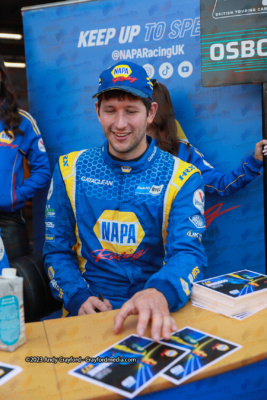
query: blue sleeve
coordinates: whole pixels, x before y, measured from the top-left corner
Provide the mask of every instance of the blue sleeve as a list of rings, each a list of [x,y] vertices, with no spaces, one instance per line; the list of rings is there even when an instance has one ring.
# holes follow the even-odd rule
[[[23,126],[24,134],[22,143],[20,151],[26,159],[29,164],[30,172],[30,177],[25,179],[22,185],[17,189],[19,197],[26,201],[34,196],[38,190],[43,188],[47,185],[51,178],[51,174],[49,162],[45,147],[39,130],[35,122],[31,116],[28,113],[24,112],[25,116]]]
[[[73,315],[77,315],[80,307],[91,295],[88,285],[84,279],[78,264],[77,253],[73,249],[77,242],[75,233],[76,223],[74,215],[65,187],[59,167],[57,163],[54,171],[48,195],[46,207],[46,236],[43,254],[45,268],[50,279],[50,285],[52,293],[55,298],[64,302],[64,308]]]
[[[249,183],[254,179],[261,174],[261,171],[263,163],[255,159],[253,155],[246,158],[243,163],[236,168],[231,171],[227,173],[223,173],[216,169],[212,166],[205,160],[204,156],[199,153],[191,145],[190,149],[191,151],[191,155],[190,162],[193,164],[201,171],[204,182],[205,188],[205,192],[210,193],[216,193],[221,196],[228,196],[236,192],[241,189]]]
[[[203,215],[204,209],[204,196],[202,204],[198,203],[199,197],[199,191],[203,196],[203,181],[199,173],[194,173],[177,194],[172,206],[169,217],[167,232],[167,241],[165,247],[165,257],[163,267],[148,280],[145,288],[155,288],[164,294],[168,302],[170,311],[175,311],[186,304],[191,294],[191,286],[194,281],[203,279],[203,268],[207,266],[207,259],[203,245],[201,244],[202,236],[205,230],[205,220]]]

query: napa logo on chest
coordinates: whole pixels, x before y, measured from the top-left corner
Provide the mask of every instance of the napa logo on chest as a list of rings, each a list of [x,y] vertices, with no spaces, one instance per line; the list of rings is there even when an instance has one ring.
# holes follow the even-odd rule
[[[101,215],[95,225],[93,230],[103,248],[118,254],[133,254],[143,239],[145,235],[144,231],[136,215],[132,212],[123,212],[112,210],[106,210]]]

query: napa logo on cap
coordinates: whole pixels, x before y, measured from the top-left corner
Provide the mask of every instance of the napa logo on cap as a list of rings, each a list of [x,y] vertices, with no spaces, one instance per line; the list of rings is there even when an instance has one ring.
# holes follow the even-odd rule
[[[131,83],[133,83],[138,80],[138,78],[131,76],[132,71],[130,67],[127,65],[119,65],[115,67],[114,67],[111,73],[113,77],[112,81],[114,82],[112,83],[128,81]]]
[[[132,212],[122,212],[115,210],[105,210],[100,216],[93,229],[103,249],[111,251],[118,254],[133,254],[142,241],[145,235],[144,231],[136,215]]]
[[[124,65],[123,64],[115,66],[111,72],[113,78],[123,77],[125,78],[129,76],[132,72],[131,68],[127,65]]]

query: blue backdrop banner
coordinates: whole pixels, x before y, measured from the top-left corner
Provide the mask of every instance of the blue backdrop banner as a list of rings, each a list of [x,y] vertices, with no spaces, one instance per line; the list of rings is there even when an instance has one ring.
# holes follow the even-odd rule
[[[42,132],[52,168],[61,154],[103,144],[104,136],[96,116],[92,95],[97,91],[99,73],[118,61],[132,61],[144,66],[150,76],[165,84],[169,88],[177,119],[191,144],[195,146],[214,167],[226,172],[239,165],[246,156],[253,153],[256,142],[260,140],[262,135],[261,85],[240,85],[216,88],[202,88],[201,83],[200,17],[199,0],[160,0],[136,0],[132,2],[122,0],[100,1],[65,2],[47,7],[24,9],[23,17],[30,113],[35,117]],[[212,195],[206,196],[206,217],[208,226],[204,241],[209,261],[208,275],[213,276],[241,269],[247,269],[265,273],[263,186],[262,177],[258,177],[243,190],[227,198]]]

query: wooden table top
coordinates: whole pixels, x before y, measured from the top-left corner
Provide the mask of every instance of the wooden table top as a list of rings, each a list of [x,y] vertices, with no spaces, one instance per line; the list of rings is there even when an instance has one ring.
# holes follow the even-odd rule
[[[0,361],[22,367],[23,371],[2,385],[0,389],[0,400],[33,400],[78,400],[101,399],[113,400],[123,397],[106,389],[69,375],[69,371],[79,364],[71,362],[43,363],[29,363],[25,361],[25,357],[48,357],[52,360],[61,357],[67,358],[74,357],[92,357],[127,336],[136,332],[137,316],[131,316],[126,320],[124,328],[120,334],[114,335],[113,330],[113,320],[117,310],[109,312],[26,324],[26,343],[12,352],[0,351]],[[241,321],[229,318],[195,307],[190,302],[182,309],[173,313],[178,329],[188,326],[241,345],[241,349],[218,361],[190,379],[186,383],[224,373],[262,360],[267,358],[267,308]],[[173,384],[159,377],[148,386],[141,394],[147,393],[173,387]],[[143,336],[150,337],[150,326]]]
[[[217,362],[193,377],[186,382],[202,379],[236,369],[267,358],[267,309],[260,312],[241,321],[229,318],[195,307],[190,302],[182,309],[173,313],[178,329],[189,326],[243,346],[242,348]],[[114,335],[113,330],[113,320],[117,310],[109,312],[57,320],[46,320],[44,324],[50,346],[51,354],[56,357],[92,357],[127,336],[136,332],[137,316],[132,316],[127,319],[123,330],[120,334]],[[107,399],[111,400],[123,397],[104,388],[103,388],[69,375],[69,371],[80,363],[58,363],[54,366],[57,377],[62,400]],[[142,394],[173,387],[173,384],[159,377],[140,393]],[[150,337],[149,327],[143,336]]]

